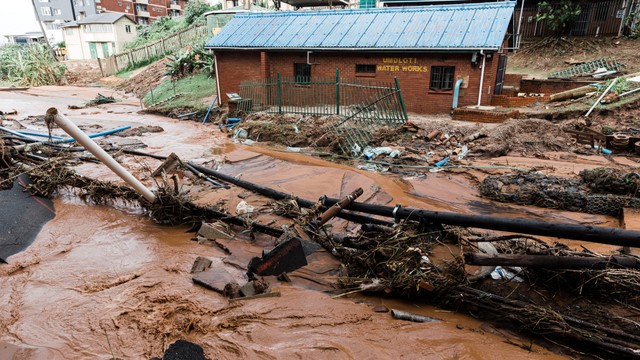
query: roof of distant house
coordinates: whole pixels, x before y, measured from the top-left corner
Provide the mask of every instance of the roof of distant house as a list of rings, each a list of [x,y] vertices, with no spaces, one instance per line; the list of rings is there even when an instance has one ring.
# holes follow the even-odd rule
[[[101,13],[99,14],[90,15],[82,19],[76,21],[68,22],[62,25],[62,27],[70,27],[88,24],[112,24],[124,17],[128,18],[132,23],[136,23],[132,19],[125,14],[121,13]]]
[[[238,13],[219,33],[208,41],[205,47],[216,50],[230,49],[259,50],[336,50],[407,51],[460,51],[479,50],[496,51],[501,48],[513,13],[515,1],[486,3],[424,6],[393,8],[305,11],[277,12]]]

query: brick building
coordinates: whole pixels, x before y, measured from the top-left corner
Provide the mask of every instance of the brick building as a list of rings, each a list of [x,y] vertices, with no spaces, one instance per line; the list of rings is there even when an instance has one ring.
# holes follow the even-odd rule
[[[416,113],[443,113],[451,111],[457,96],[457,106],[490,105],[492,94],[500,92],[506,64],[506,33],[515,2],[507,1],[494,3],[443,5],[397,8],[251,13],[238,14],[215,36],[205,46],[213,50],[217,67],[217,87],[220,94],[238,92],[241,81],[273,78],[278,74],[302,79],[334,76],[338,68],[342,77],[390,82],[397,76],[407,110]]]
[[[181,16],[189,0],[99,0],[97,6],[98,12],[116,12],[128,14],[139,24],[146,25],[161,17],[177,17]]]

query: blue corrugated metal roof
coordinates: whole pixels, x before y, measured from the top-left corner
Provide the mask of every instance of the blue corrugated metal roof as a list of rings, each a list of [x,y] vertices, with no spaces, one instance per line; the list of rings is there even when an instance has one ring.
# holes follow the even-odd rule
[[[213,49],[229,49],[338,50],[422,50],[426,51],[457,50],[498,50],[502,45],[515,5],[515,1],[487,3],[442,5],[394,8],[247,13],[238,14],[215,36],[208,41],[206,47]]]

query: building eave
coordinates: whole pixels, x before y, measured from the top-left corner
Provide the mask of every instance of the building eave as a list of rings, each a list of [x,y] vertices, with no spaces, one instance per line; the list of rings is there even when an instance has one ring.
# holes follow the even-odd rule
[[[320,52],[400,52],[423,53],[457,52],[465,53],[482,51],[485,52],[495,52],[500,51],[500,47],[466,47],[462,48],[458,47],[444,48],[341,48],[302,48],[280,47],[271,47],[267,48],[261,47],[209,47],[205,46],[205,49],[216,51],[272,51],[295,52],[307,51]]]

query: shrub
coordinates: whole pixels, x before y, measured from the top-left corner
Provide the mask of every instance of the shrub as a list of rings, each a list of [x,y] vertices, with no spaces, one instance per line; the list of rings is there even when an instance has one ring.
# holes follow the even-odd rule
[[[27,46],[5,46],[0,49],[0,78],[27,86],[38,86],[56,84],[60,79],[66,70],[65,66],[53,59],[49,50],[45,45],[34,43]]]
[[[203,0],[191,0],[187,5],[184,11],[184,17],[187,24],[191,24],[201,19],[203,14],[214,9],[214,7],[210,5]]]
[[[540,21],[544,20],[547,25],[557,35],[565,34],[570,28],[581,13],[581,8],[579,4],[575,4],[570,1],[564,0],[557,5],[552,5],[545,1],[541,2],[539,5],[539,12],[536,16],[536,20]]]

